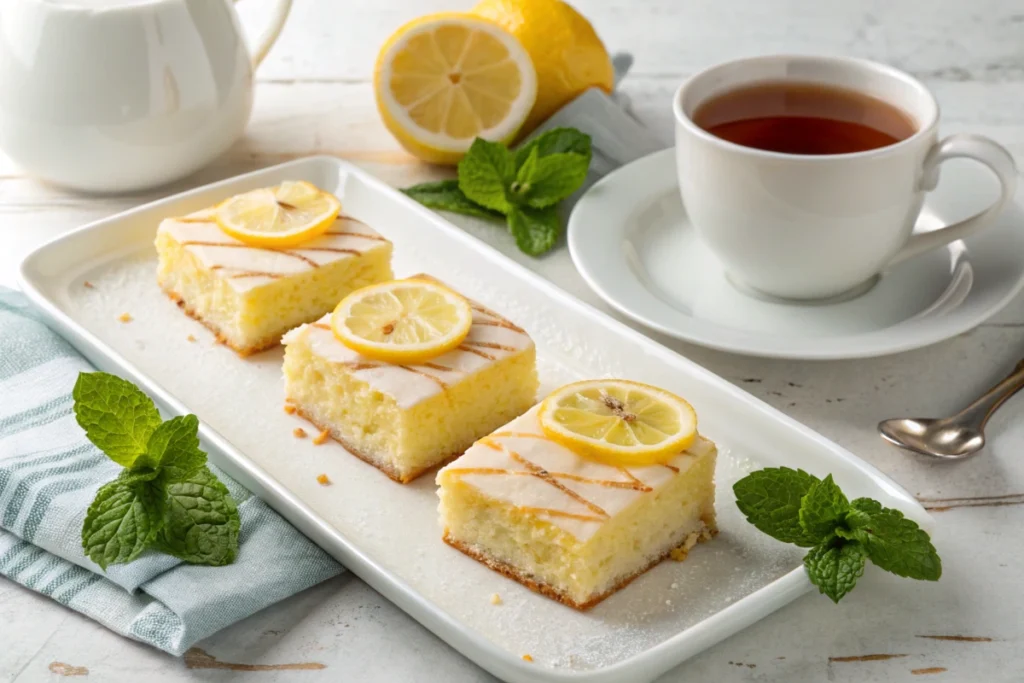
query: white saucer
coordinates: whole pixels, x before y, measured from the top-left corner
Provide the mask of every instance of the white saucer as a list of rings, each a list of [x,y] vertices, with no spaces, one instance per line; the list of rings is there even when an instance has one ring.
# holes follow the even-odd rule
[[[976,236],[904,262],[884,273],[875,285],[860,297],[829,304],[779,303],[738,291],[727,279],[721,265],[697,238],[678,196],[673,150],[665,150],[631,163],[600,180],[579,200],[569,219],[568,242],[575,267],[597,294],[622,313],[660,332],[701,345],[741,354],[780,358],[821,359],[869,357],[913,349],[943,340],[975,327],[1005,306],[1024,285],[1024,213],[1013,204],[997,223]],[[965,161],[945,163],[938,191],[931,193],[916,230],[928,230],[971,215],[996,197],[996,183],[983,168]]]

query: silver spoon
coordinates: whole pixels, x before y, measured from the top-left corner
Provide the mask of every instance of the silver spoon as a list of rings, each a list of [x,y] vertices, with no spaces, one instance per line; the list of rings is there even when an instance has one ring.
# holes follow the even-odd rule
[[[993,413],[1009,398],[1024,387],[1024,359],[1014,369],[1012,373],[960,412],[950,417],[938,419],[920,418],[895,418],[882,421],[878,426],[881,436],[892,444],[919,454],[945,460],[955,460],[967,458],[979,452],[985,444],[984,426]]]

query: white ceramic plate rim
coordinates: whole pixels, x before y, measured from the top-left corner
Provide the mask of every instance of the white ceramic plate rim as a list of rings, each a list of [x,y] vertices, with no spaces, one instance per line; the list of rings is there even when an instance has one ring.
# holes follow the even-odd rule
[[[695,625],[628,659],[593,671],[573,672],[538,667],[524,662],[469,629],[413,589],[392,572],[378,564],[216,431],[202,422],[199,431],[214,463],[263,499],[300,530],[366,582],[469,659],[503,679],[519,683],[542,681],[570,681],[598,683],[650,680],[697,653],[761,619],[813,587],[800,566]],[[199,195],[214,191],[229,194],[235,186],[257,183],[261,177],[283,172],[295,172],[309,165],[330,164],[342,172],[359,177],[361,181],[412,211],[443,240],[457,241],[475,250],[482,259],[542,293],[549,301],[590,319],[664,363],[676,365],[712,384],[731,400],[735,400],[808,443],[839,467],[857,474],[925,528],[931,529],[934,521],[914,498],[886,475],[824,437],[707,370],[579,300],[462,231],[445,219],[350,164],[332,157],[320,156],[297,160],[201,187],[86,225],[41,246],[26,257],[19,270],[19,283],[26,294],[60,334],[97,366],[132,378],[170,413],[189,413],[189,408],[64,311],[46,293],[48,257],[55,256],[79,235],[118,221],[129,221],[143,212],[195,201]]]
[[[595,252],[621,254],[623,230],[636,206],[662,196],[676,187],[674,150],[670,148],[646,156],[618,169],[596,183],[580,199],[569,218],[567,240],[574,265],[589,287],[613,308],[630,318],[652,329],[675,338],[718,350],[756,357],[809,360],[831,360],[875,357],[919,348],[945,340],[972,329],[1002,310],[1024,287],[1024,267],[1019,268],[1014,282],[1008,284],[995,302],[964,315],[966,301],[956,317],[928,316],[917,321],[911,331],[903,330],[898,334],[890,334],[885,330],[826,337],[785,337],[735,329],[694,318],[668,323],[661,319],[640,313],[613,290],[607,278],[602,276],[594,256]],[[626,186],[633,177],[645,178],[645,191],[624,199],[620,185]],[[1020,208],[1012,203],[1000,220],[1019,218]],[[614,200],[605,199],[604,193],[617,195]]]

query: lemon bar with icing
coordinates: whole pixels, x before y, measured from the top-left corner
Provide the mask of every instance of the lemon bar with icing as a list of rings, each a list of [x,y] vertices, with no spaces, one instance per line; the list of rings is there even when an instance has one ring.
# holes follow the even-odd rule
[[[543,436],[536,407],[474,444],[467,452],[437,474],[440,516],[445,542],[533,590],[580,610],[587,610],[675,551],[680,559],[696,542],[710,538],[715,531],[714,474],[717,452],[714,442],[698,436],[691,446],[662,465],[619,467],[584,458]]]
[[[190,315],[215,332],[220,340],[244,356],[278,344],[282,335],[297,325],[315,320],[332,309],[344,295],[366,285],[391,279],[391,243],[364,223],[341,215],[325,233],[291,248],[273,249],[248,245],[223,232],[214,220],[213,209],[205,209],[185,216],[163,220],[157,230],[156,245],[159,257],[158,282],[161,288]]]
[[[471,301],[472,323],[468,335],[458,347],[420,364],[402,364],[370,359],[340,343],[331,329],[330,315],[291,331],[285,337],[284,373],[287,399],[303,417],[325,430],[351,452],[401,483],[408,482],[427,470],[464,452],[475,440],[528,409],[535,400],[538,382],[535,364],[535,345],[525,331],[500,315]]]

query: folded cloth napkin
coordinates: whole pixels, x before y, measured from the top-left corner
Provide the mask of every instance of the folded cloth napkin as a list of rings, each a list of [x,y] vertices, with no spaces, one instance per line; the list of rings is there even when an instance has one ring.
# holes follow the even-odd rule
[[[74,349],[40,322],[22,295],[0,287],[0,574],[82,613],[118,633],[179,656],[199,640],[274,603],[340,573],[343,568],[257,498],[212,466],[237,503],[241,521],[239,554],[233,564],[223,567],[192,566],[151,550],[128,565],[110,565],[105,573],[83,554],[80,534],[85,512],[100,486],[116,477],[121,469],[88,441],[74,418],[71,391],[79,372],[94,370]]]

